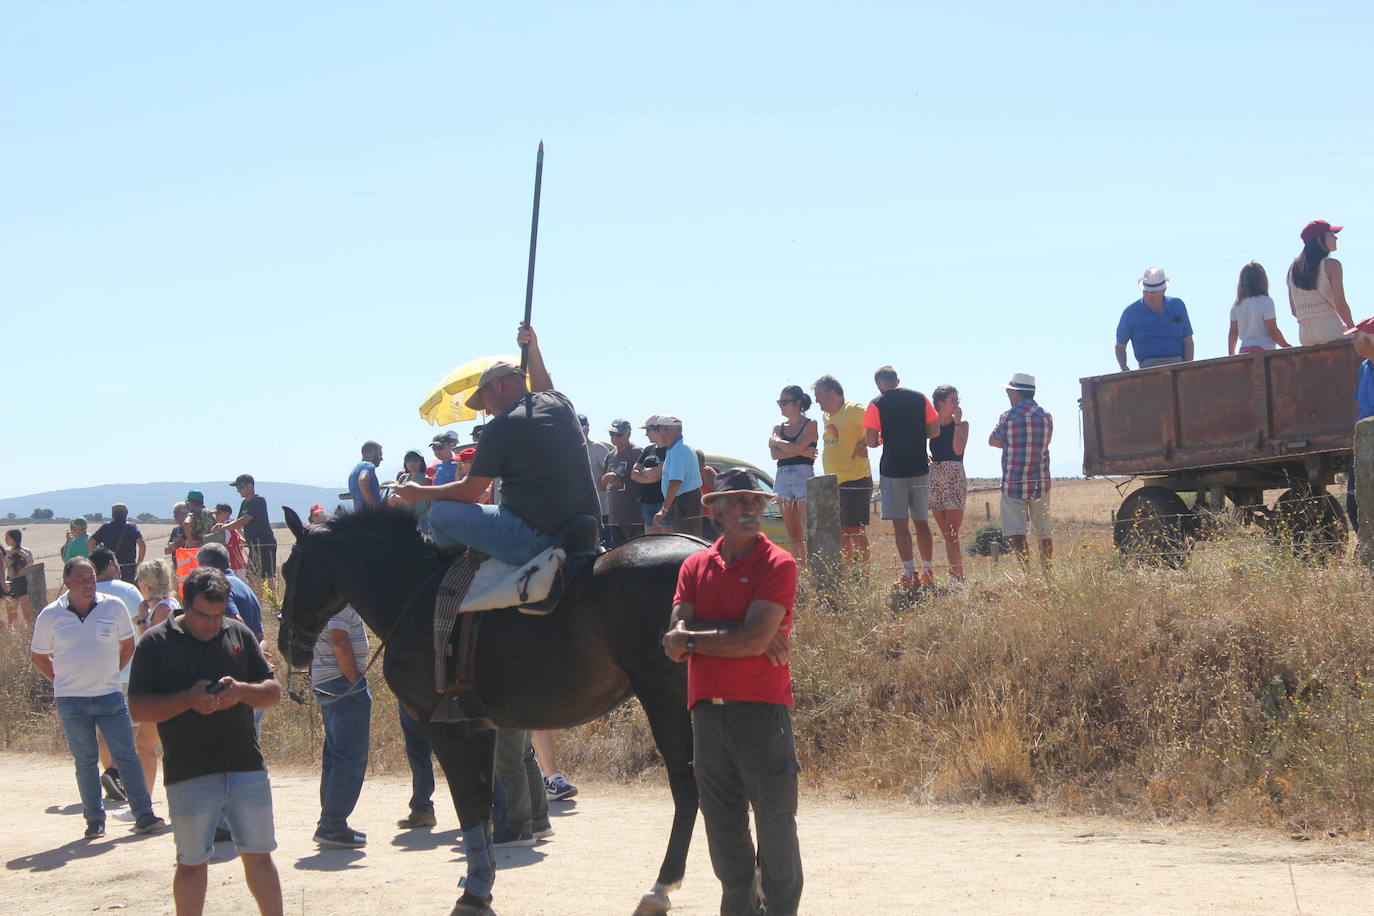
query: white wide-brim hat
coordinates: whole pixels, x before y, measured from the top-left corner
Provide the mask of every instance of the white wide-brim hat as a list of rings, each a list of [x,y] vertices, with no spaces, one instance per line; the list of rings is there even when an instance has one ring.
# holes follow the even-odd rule
[[[1164,270],[1160,267],[1149,267],[1138,282],[1140,288],[1144,291],[1152,291],[1161,292],[1166,290],[1169,282]]]
[[[1036,386],[1036,381],[1034,376],[1025,372],[1014,372],[1010,380],[1005,387],[1008,390],[1013,390],[1022,391],[1035,390]]]

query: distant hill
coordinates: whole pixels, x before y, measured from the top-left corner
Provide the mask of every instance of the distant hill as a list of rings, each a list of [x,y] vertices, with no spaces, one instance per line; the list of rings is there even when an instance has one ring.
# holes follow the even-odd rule
[[[51,509],[56,517],[69,517],[98,512],[108,519],[111,505],[119,501],[128,506],[131,519],[146,511],[160,518],[170,517],[172,506],[183,499],[190,489],[199,489],[204,493],[208,507],[223,502],[229,504],[236,515],[241,501],[234,489],[224,481],[210,482],[163,482],[105,485],[53,491],[0,499],[0,521],[12,512],[18,519],[29,519],[35,509]],[[282,506],[291,506],[303,516],[312,504],[319,503],[331,512],[339,502],[339,489],[288,483],[258,481],[256,491],[267,500],[272,523],[283,522]]]

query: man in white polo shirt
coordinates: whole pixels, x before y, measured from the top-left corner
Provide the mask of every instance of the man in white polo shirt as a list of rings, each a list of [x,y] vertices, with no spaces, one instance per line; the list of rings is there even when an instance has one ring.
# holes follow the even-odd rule
[[[63,580],[68,591],[43,610],[35,621],[31,647],[31,661],[44,677],[53,683],[56,709],[75,763],[77,782],[86,822],[85,839],[97,839],[105,834],[105,815],[101,794],[97,731],[104,737],[121,772],[138,833],[151,833],[166,827],[166,822],[155,814],[135,749],[131,722],[119,675],[134,653],[134,631],[128,612],[122,601],[98,594],[95,568],[87,558],[77,558],[65,563]]]

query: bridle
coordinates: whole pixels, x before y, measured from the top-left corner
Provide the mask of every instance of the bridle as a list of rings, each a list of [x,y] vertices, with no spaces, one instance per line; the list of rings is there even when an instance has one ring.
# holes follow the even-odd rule
[[[412,592],[386,634],[382,638],[357,680],[341,693],[335,694],[311,686],[315,696],[332,704],[366,688],[367,676],[411,609],[431,583],[448,568],[448,564],[440,563]],[[298,650],[303,653],[313,653],[315,645],[300,638],[296,631],[293,616],[284,611],[281,615],[285,620],[288,650]],[[297,704],[306,705],[305,696],[292,688],[293,677],[298,674],[308,675],[308,669],[294,667],[291,657],[292,653],[288,651],[286,662],[286,684],[288,696]]]

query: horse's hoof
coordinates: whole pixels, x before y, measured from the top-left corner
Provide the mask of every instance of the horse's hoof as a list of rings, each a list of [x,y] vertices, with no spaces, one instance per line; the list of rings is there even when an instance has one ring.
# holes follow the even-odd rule
[[[449,916],[496,916],[495,911],[490,908],[491,897],[481,898],[466,892],[457,901]]]
[[[653,890],[644,894],[641,899],[632,916],[659,916],[668,912],[671,906],[669,898],[663,890]]]

